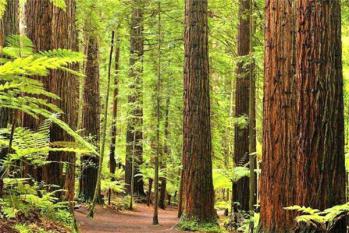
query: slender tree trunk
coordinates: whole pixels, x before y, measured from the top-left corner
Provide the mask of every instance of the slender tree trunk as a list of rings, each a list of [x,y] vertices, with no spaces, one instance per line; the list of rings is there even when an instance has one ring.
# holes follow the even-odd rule
[[[92,33],[87,42],[87,59],[85,72],[86,78],[85,76],[84,92],[83,97],[84,101],[82,127],[84,130],[84,135],[91,138],[94,144],[98,146],[100,135],[100,101],[99,84],[100,80],[99,67],[99,45],[97,36]],[[93,198],[97,180],[98,158],[93,155],[85,155],[81,157],[81,160],[80,194],[79,195],[84,201],[91,201]]]
[[[117,30],[117,36],[115,50],[115,73],[114,80],[113,101],[112,121],[111,138],[109,157],[109,170],[112,175],[114,175],[117,167],[117,162],[115,156],[117,137],[117,123],[118,105],[119,83],[119,75],[120,53],[120,39]],[[108,202],[110,206],[111,200],[112,191],[110,188],[108,192],[109,193],[109,197]],[[115,181],[114,177],[112,177],[112,181]]]
[[[161,102],[161,86],[162,82],[161,77],[161,38],[162,34],[161,21],[161,3],[159,0],[158,5],[158,53],[157,76],[157,86],[156,90],[157,94],[156,103],[157,101],[156,114],[157,117],[156,136],[157,143],[156,148],[156,154],[154,164],[155,169],[154,174],[155,172],[154,181],[154,191],[155,195],[154,202],[153,225],[158,225],[159,223],[158,217],[159,197],[159,172],[160,162],[159,162],[161,154],[160,136],[161,112],[160,114]]]
[[[150,206],[151,202],[152,204],[151,197],[152,187],[153,183],[153,179],[151,178],[149,178],[148,181],[148,186],[147,201],[147,206]]]
[[[266,10],[266,36],[265,74],[264,129],[264,144],[261,183],[261,215],[262,231],[267,232],[293,232],[294,222],[294,214],[285,211],[283,207],[297,204],[319,209],[323,209],[345,202],[344,136],[343,105],[343,79],[342,72],[340,0],[322,1],[298,0],[291,3],[273,0],[268,2]],[[332,231],[337,233],[346,232],[344,221],[340,221]],[[300,229],[304,232],[314,232],[309,229]]]
[[[256,82],[255,67],[255,63],[253,55],[253,36],[254,32],[253,17],[253,12],[254,0],[250,0],[249,18],[250,17],[250,51],[249,84],[249,165],[250,169],[249,186],[249,209],[251,217],[250,226],[250,231],[254,232],[253,231],[254,227],[254,205],[256,204],[257,182],[257,177],[255,172],[256,166],[256,149],[257,151],[256,144]]]
[[[214,195],[212,175],[212,154],[211,139],[209,77],[208,40],[207,0],[186,0],[185,15],[185,57],[184,80],[184,88],[185,92],[184,99],[184,121],[183,125],[184,129],[183,146],[183,213],[188,219],[192,219],[201,222],[216,222],[216,214],[214,208]]]
[[[132,177],[132,166],[134,166],[134,175],[140,173],[139,166],[143,161],[142,155],[143,153],[143,147],[142,143],[143,137],[142,127],[143,123],[143,109],[142,90],[143,56],[144,52],[143,29],[143,0],[135,0],[133,6],[131,20],[130,45],[130,72],[129,77],[131,78],[130,93],[128,99],[129,104],[131,109],[127,124],[127,132],[126,139],[127,143],[126,154],[125,179],[127,187],[127,193],[131,194],[131,179],[133,179],[134,187],[134,194],[145,197],[144,186],[143,180],[136,177]],[[131,159],[133,151],[133,145],[135,143],[135,150],[134,165],[132,165]],[[134,134],[136,141],[133,144]]]
[[[161,164],[162,169],[166,169],[167,164],[166,160],[170,153],[170,150],[168,145],[169,133],[169,114],[170,100],[170,96],[167,96],[166,100],[165,113],[164,133],[164,146],[163,155],[162,159]],[[167,184],[167,180],[165,176],[160,178],[161,183],[160,188],[160,193],[159,206],[161,209],[165,209],[166,207]]]
[[[241,58],[237,65],[236,91],[235,94],[235,117],[249,117],[249,103],[250,69],[253,67],[249,64],[249,60],[243,57],[249,55],[250,51],[251,32],[250,4],[250,0],[240,0],[239,11],[238,43],[238,54]],[[249,161],[249,126],[235,125],[234,144],[234,160],[236,165],[243,165]],[[243,178],[234,185],[234,201],[239,203],[242,210],[249,210],[249,178]]]
[[[120,39],[118,34],[117,36],[115,50],[115,74],[114,81],[113,102],[112,122],[111,139],[110,149],[109,160],[109,169],[111,174],[115,174],[117,164],[115,156],[116,145],[117,127],[117,121],[118,105],[119,85],[119,77],[120,57]]]

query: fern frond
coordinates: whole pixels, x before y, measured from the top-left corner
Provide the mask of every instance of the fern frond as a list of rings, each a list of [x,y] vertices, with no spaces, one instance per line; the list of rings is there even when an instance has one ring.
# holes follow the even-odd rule
[[[29,56],[33,54],[33,46],[32,42],[27,36],[21,35],[11,35],[6,38],[6,44],[5,42],[6,47],[2,50],[3,55],[13,58],[25,57]]]

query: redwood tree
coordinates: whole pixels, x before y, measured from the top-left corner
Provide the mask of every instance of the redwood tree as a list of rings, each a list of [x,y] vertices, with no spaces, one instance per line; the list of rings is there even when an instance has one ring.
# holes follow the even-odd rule
[[[61,48],[77,50],[77,40],[75,26],[75,0],[66,0],[66,9],[60,9],[52,5],[51,1],[45,0],[39,1],[33,0],[29,0],[26,5],[26,15],[27,33],[37,51]],[[61,71],[52,71],[49,77],[44,79],[44,84],[47,90],[57,94],[61,100],[52,100],[52,102],[61,108],[64,113],[60,116],[62,120],[69,124],[73,129],[76,128],[77,120],[78,79],[69,73]],[[49,184],[59,185],[60,187],[64,187],[68,190],[66,198],[72,200],[74,196],[74,182],[70,181],[74,179],[74,154],[68,153],[56,152],[49,154],[48,160],[52,162],[44,167],[42,175],[43,180]],[[51,141],[70,141],[73,139],[58,126],[51,127]],[[24,115],[23,125],[35,129],[38,125],[38,121],[35,121]],[[63,174],[63,166],[61,161],[65,162],[67,174]],[[65,176],[70,178],[65,181]]]
[[[85,78],[83,96],[83,115],[82,126],[84,130],[84,135],[90,138],[97,146],[100,138],[100,106],[99,83],[100,74],[99,73],[99,45],[97,36],[91,33],[87,42],[87,58],[85,72],[86,77]],[[88,155],[84,155],[81,159],[82,164],[80,182],[80,197],[87,201],[92,201],[94,194],[97,180],[98,166],[98,157]]]
[[[142,79],[143,67],[144,44],[143,31],[143,0],[134,0],[133,5],[130,29],[130,72],[129,76],[131,80],[130,91],[128,98],[129,108],[130,108],[127,125],[127,132],[126,139],[127,143],[126,154],[125,179],[127,187],[127,192],[131,194],[131,179],[133,179],[134,189],[134,194],[141,196],[145,196],[143,184],[144,184],[143,180],[138,177],[132,177],[132,157],[134,154],[134,174],[139,173],[139,166],[142,162],[143,147],[142,143],[143,137],[142,127],[143,123],[143,107],[142,89],[143,83]]]
[[[340,0],[326,1],[298,0],[291,3],[284,1],[270,0],[266,5],[266,32],[265,77],[264,124],[264,142],[261,184],[261,220],[263,232],[293,232],[294,223],[294,214],[285,211],[283,207],[297,204],[322,209],[345,202],[344,134],[343,111],[343,86],[341,44],[341,27]],[[344,223],[340,221],[332,231],[337,233],[346,232]],[[308,228],[303,232],[311,232]]]
[[[212,153],[211,138],[209,80],[208,38],[207,0],[186,0],[185,15],[185,56],[184,79],[184,110],[183,133],[183,152],[182,197],[183,213],[186,218],[193,219],[202,222],[214,222],[216,219],[216,214],[214,208],[214,194],[212,176]]]
[[[237,40],[238,44],[238,48],[237,53],[240,60],[237,65],[236,89],[235,94],[235,117],[249,117],[249,107],[250,99],[249,95],[251,78],[250,71],[254,67],[250,64],[250,59],[245,58],[251,53],[251,36],[252,32],[251,31],[250,0],[240,0],[239,9],[239,17],[238,36]],[[234,135],[234,160],[236,165],[243,165],[249,161],[249,125],[236,125]],[[249,210],[249,178],[246,177],[241,179],[235,184],[233,189],[234,193],[234,201],[239,202],[243,210]]]

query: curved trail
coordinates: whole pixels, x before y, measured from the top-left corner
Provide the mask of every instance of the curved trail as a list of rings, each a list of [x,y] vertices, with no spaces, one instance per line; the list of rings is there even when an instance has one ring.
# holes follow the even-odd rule
[[[153,209],[154,208],[139,204],[133,211],[124,211],[120,212],[108,208],[104,208],[100,206],[97,206],[94,220],[86,217],[87,212],[87,208],[81,208],[75,211],[76,217],[79,227],[81,233],[125,233],[129,232],[138,233],[149,233],[153,232],[176,233],[181,232],[174,228],[178,221],[177,214],[177,210],[173,208],[168,208],[164,210],[159,209],[159,219],[160,225],[156,226],[152,225]]]

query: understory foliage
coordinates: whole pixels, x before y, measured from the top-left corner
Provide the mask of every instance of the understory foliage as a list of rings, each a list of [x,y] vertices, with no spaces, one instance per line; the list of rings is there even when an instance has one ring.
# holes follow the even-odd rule
[[[330,232],[333,228],[337,222],[341,220],[347,216],[349,212],[349,202],[341,205],[337,205],[322,211],[317,209],[313,209],[309,207],[299,206],[297,205],[284,208],[290,211],[296,211],[301,214],[295,219],[299,225],[300,229],[305,226],[309,226],[316,229],[326,232]]]
[[[32,76],[45,78],[51,70],[57,69],[79,75],[76,71],[69,69],[69,65],[83,61],[83,56],[79,53],[61,49],[34,53],[31,41],[26,36],[11,36],[7,39],[6,47],[1,48],[0,75],[0,108],[9,108],[17,114],[27,114],[38,120],[42,119],[41,125],[36,131],[16,126],[16,121],[11,122],[8,128],[0,129],[1,162],[0,167],[1,176],[4,186],[1,192],[1,203],[0,216],[4,219],[16,219],[24,225],[15,225],[16,230],[24,227],[27,220],[35,221],[43,217],[62,223],[70,228],[74,219],[69,212],[68,203],[59,201],[59,196],[65,191],[60,189],[53,191],[52,187],[42,182],[39,183],[21,172],[24,166],[33,166],[37,168],[51,162],[46,160],[49,152],[58,151],[81,153],[97,153],[94,147],[73,130],[65,123],[59,119],[60,109],[49,101],[53,99],[60,99],[57,95],[46,91],[41,81]],[[65,142],[50,142],[50,126],[55,123],[73,137],[77,143]]]

